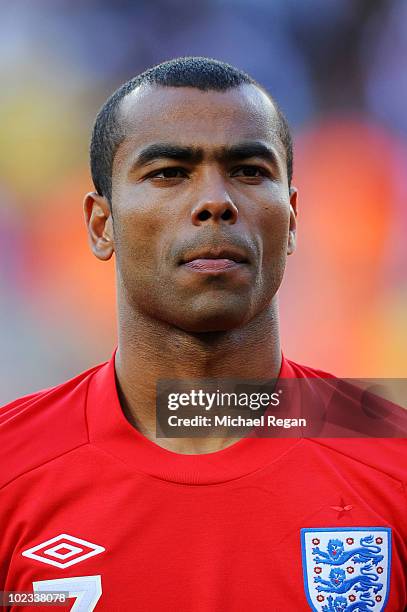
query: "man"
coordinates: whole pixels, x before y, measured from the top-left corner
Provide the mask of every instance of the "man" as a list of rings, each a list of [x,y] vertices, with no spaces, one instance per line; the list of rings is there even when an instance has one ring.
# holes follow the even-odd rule
[[[91,248],[101,261],[116,255],[118,319],[118,348],[111,360],[58,387],[19,400],[1,410],[1,557],[0,590],[29,592],[68,591],[73,610],[210,612],[261,610],[373,610],[402,611],[407,603],[406,499],[404,490],[406,450],[402,440],[270,438],[156,437],[156,384],[163,379],[224,379],[323,378],[329,375],[294,363],[282,356],[279,336],[277,298],[287,259],[296,246],[297,190],[292,185],[292,146],[287,123],[270,95],[244,73],[219,62],[203,58],[186,58],[169,61],[146,72],[119,88],[101,109],[95,124],[91,148],[91,168],[96,191],[86,195],[84,207]]]

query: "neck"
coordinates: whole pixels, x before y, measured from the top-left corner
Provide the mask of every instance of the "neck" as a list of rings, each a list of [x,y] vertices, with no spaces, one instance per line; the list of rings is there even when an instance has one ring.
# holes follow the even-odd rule
[[[118,391],[121,404],[127,419],[145,436],[161,446],[170,450],[187,454],[213,452],[236,442],[236,438],[156,438],[156,384],[159,379],[216,378],[268,379],[278,377],[281,365],[281,353],[279,337],[278,310],[275,298],[269,308],[263,311],[245,327],[223,332],[189,333],[160,321],[149,319],[139,313],[126,313],[122,311],[119,316],[119,340],[115,363]]]

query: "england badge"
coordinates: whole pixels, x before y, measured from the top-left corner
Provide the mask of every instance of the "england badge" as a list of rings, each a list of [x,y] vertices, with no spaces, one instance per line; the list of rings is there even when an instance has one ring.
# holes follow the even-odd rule
[[[391,564],[391,529],[386,527],[359,527],[337,528],[307,528],[301,529],[302,560],[305,592],[311,609],[316,612],[378,612],[384,610],[388,599]]]

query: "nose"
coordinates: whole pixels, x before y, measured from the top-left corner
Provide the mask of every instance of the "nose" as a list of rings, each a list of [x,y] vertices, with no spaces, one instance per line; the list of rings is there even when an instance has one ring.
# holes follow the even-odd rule
[[[191,213],[192,223],[197,226],[213,222],[216,223],[224,223],[231,225],[236,223],[238,216],[238,210],[226,189],[222,180],[217,180],[213,176],[208,180],[206,186],[203,188],[197,203],[193,207]]]

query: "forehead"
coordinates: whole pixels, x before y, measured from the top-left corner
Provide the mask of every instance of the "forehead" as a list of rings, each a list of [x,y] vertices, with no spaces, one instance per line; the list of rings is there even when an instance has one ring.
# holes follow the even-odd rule
[[[199,147],[209,151],[247,140],[259,140],[273,146],[281,157],[285,157],[283,146],[277,135],[277,113],[272,101],[262,90],[253,85],[247,84],[223,92],[215,91],[204,91],[189,87],[140,86],[123,99],[118,115],[125,137],[118,149],[115,161],[122,161],[137,150],[156,142],[168,142],[182,145]]]

